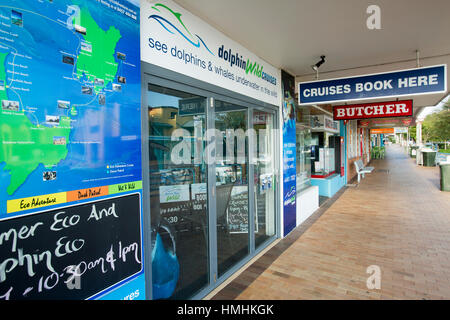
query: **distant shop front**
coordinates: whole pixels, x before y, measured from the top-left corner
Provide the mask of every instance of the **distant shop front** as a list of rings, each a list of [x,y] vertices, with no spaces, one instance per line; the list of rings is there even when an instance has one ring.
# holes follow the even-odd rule
[[[341,125],[338,121],[334,121],[332,117],[324,114],[322,115],[311,115],[312,140],[311,147],[312,185],[317,185],[319,188],[319,196],[331,197],[345,185],[345,162],[344,164],[345,154],[344,138],[341,134]]]
[[[408,120],[406,125],[410,125],[413,114],[412,100],[399,100],[399,97],[408,97],[418,95],[441,93],[446,92],[446,65],[438,65],[419,68],[333,79],[302,82],[298,83],[298,95],[300,107],[313,105],[332,108],[333,119],[340,122],[340,135],[344,138],[345,150],[345,169],[346,183],[356,176],[355,162],[361,160],[365,166],[371,160],[373,155],[372,148],[383,148],[387,128],[393,129],[403,121]],[[365,100],[376,100],[376,102],[360,103]],[[389,99],[386,101],[380,101],[380,99]],[[348,104],[352,102],[360,104]]]

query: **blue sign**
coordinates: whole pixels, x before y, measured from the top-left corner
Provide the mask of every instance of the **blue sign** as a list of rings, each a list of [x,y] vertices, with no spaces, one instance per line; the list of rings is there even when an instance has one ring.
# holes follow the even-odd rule
[[[343,78],[306,82],[299,83],[299,104],[303,105],[307,104],[330,103],[344,101],[371,99],[428,94],[445,93],[447,90],[447,74],[446,65],[435,66],[390,72]]]
[[[291,232],[296,226],[296,198],[297,194],[296,185],[296,163],[295,120],[291,120],[284,122],[283,131],[283,204],[284,212],[283,216],[284,220],[283,227],[283,235],[285,236]]]
[[[107,299],[109,293],[121,287],[120,298],[145,299],[145,289],[141,281],[128,282],[136,277],[143,278],[142,233],[141,94],[140,46],[140,15],[139,0],[70,0],[48,1],[0,0],[0,120],[0,230],[20,230],[27,220],[40,227],[28,235],[29,241],[20,243],[20,247],[0,245],[0,265],[9,260],[16,267],[7,275],[13,286],[0,279],[0,297],[11,299],[87,299],[101,297]],[[118,223],[122,213],[125,222],[133,221],[135,238],[128,240],[124,223]],[[136,194],[119,200],[114,194],[124,193],[137,184]],[[134,260],[124,256],[125,250],[136,252]],[[58,217],[64,220],[65,227],[55,227]],[[62,240],[67,241],[68,252],[57,251],[64,246]],[[115,221],[117,225],[106,225]],[[47,264],[41,263],[45,257]]]
[[[296,126],[295,111],[294,88],[295,78],[282,70],[282,78],[284,95],[283,104],[283,210],[283,235],[285,236],[291,232],[296,226],[296,151]]]

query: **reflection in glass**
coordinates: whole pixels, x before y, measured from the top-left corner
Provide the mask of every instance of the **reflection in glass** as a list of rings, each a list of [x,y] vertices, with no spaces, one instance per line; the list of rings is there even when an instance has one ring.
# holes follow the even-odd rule
[[[275,153],[274,146],[274,136],[273,132],[274,126],[274,116],[270,113],[259,111],[253,111],[253,128],[256,134],[255,138],[255,152],[253,153],[254,173],[255,189],[254,187],[255,199],[255,207],[256,211],[255,218],[255,246],[256,248],[275,234],[275,168],[274,157]]]
[[[151,225],[152,229],[152,259],[153,293],[154,299],[186,299],[192,296],[209,283],[208,242],[207,185],[207,167],[201,156],[204,146],[203,137],[206,125],[205,108],[206,98],[154,85],[149,85],[148,98],[149,128],[149,154]]]
[[[249,253],[249,222],[248,199],[248,152],[246,132],[247,128],[247,109],[239,106],[216,100],[215,120],[216,136],[216,184],[217,242],[218,273],[219,277],[241,260]]]
[[[313,144],[310,121],[310,107],[303,107],[301,108],[297,108],[296,123],[296,143],[297,157],[296,155],[297,162],[296,166],[297,172],[297,191],[298,193],[311,186],[311,175],[312,173],[311,162],[315,155],[315,148],[311,148]]]

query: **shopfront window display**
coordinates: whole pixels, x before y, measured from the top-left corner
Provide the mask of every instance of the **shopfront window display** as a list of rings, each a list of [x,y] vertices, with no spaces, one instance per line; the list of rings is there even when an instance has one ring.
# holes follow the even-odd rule
[[[348,152],[348,158],[351,159],[359,156],[360,154],[360,145],[358,137],[358,133],[357,122],[356,120],[350,120],[347,125],[347,130]]]
[[[311,147],[312,139],[310,121],[310,107],[303,107],[299,108],[296,108],[297,112],[296,119],[296,134],[297,170],[297,192],[300,192],[312,185],[311,184]]]
[[[339,124],[331,118],[325,115],[311,115],[311,132],[312,130],[311,139],[311,175],[315,178],[324,178],[334,173],[340,169],[336,168],[337,162],[336,160],[340,159],[340,149],[336,148],[336,137],[338,137],[339,129]]]

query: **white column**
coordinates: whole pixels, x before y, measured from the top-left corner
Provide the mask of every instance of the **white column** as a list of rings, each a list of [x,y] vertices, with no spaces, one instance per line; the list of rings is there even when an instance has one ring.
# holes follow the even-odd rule
[[[407,138],[406,149],[407,153],[409,153],[410,137],[410,128],[408,125],[407,130]]]
[[[417,122],[416,127],[416,143],[418,147],[419,145],[419,149],[417,149],[416,158],[416,164],[418,165],[422,165],[423,163],[422,154],[421,149],[423,144],[422,143],[422,122]]]
[[[422,146],[422,122],[417,122],[416,127],[416,143],[418,146]]]

